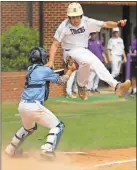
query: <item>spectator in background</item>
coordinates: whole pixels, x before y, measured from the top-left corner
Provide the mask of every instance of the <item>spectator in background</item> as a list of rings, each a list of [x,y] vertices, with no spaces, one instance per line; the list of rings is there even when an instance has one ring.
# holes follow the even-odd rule
[[[131,94],[132,96],[136,96],[137,91],[136,90],[136,81],[137,67],[137,57],[133,57],[132,59],[131,68],[131,73],[132,79],[131,77],[132,83],[132,90]],[[135,37],[131,44],[131,52],[135,54],[137,54],[137,25],[134,29],[134,37]]]
[[[106,64],[108,63],[107,59],[104,53],[104,48],[103,50],[102,42],[98,40],[97,39],[97,35],[96,31],[92,31],[90,35],[90,38],[88,42],[88,49],[94,54],[103,62]],[[100,93],[98,89],[99,82],[99,78],[95,72],[93,71],[91,71],[89,78],[88,87],[87,87],[89,91],[90,91],[94,93],[95,92]]]
[[[117,78],[119,76],[122,63],[124,62],[125,63],[127,62],[126,55],[124,49],[124,44],[122,38],[119,37],[119,28],[117,27],[118,28],[113,28],[113,37],[109,39],[107,47],[108,51],[108,59],[111,65],[112,72],[111,73],[111,74],[113,78]],[[123,57],[123,62],[122,60]]]

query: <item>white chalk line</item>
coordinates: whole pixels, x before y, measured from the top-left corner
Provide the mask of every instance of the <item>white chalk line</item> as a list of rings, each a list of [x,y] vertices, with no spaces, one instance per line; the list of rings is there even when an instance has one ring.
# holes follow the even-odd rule
[[[98,164],[93,166],[89,168],[90,167],[83,167],[79,170],[91,170],[91,168],[96,168],[100,167],[109,166],[116,164],[120,164],[132,162],[136,162],[136,158],[132,159],[119,161],[115,161],[102,164]]]
[[[117,164],[127,163],[132,162],[136,162],[136,158],[128,160],[117,161],[109,162],[110,163],[98,164],[93,167],[100,167],[112,165]]]
[[[88,155],[90,153],[84,152],[76,151],[74,152],[75,151],[71,152],[67,151],[69,152],[65,151],[67,152],[59,152],[59,151],[55,153],[59,154],[72,155]],[[29,154],[29,152],[23,152],[23,154]]]
[[[88,153],[86,152],[58,152],[56,153],[60,153],[68,155],[88,155]]]

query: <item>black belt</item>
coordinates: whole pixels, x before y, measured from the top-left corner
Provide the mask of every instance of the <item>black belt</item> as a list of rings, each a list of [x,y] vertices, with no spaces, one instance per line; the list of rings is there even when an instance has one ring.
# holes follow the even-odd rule
[[[26,103],[36,103],[36,101],[32,100],[23,100],[25,104]],[[43,105],[43,102],[41,101],[37,101],[40,102],[41,105]]]
[[[45,85],[43,84],[29,84],[24,86],[26,87],[24,88],[40,88]]]

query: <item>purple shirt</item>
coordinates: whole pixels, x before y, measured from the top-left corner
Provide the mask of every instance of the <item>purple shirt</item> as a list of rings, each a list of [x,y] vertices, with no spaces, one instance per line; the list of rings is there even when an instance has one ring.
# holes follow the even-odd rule
[[[131,49],[132,53],[135,51],[133,50],[137,50],[137,39],[134,39],[131,44]]]
[[[94,54],[102,61],[103,61],[103,58],[102,53],[104,52],[103,47],[101,41],[97,40],[95,40],[89,39],[88,44],[88,49]]]

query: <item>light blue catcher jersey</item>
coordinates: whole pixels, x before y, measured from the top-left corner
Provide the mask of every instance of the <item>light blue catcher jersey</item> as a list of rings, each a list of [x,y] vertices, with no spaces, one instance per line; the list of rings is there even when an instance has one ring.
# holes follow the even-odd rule
[[[43,102],[45,98],[45,96],[47,96],[49,92],[47,86],[44,85],[49,81],[52,81],[50,82],[55,83],[59,77],[59,75],[54,72],[51,68],[44,66],[42,66],[35,64],[29,67],[28,68],[28,74],[29,72],[29,71],[33,70],[31,74],[30,75],[29,82],[28,80],[29,85],[35,84],[36,85],[42,85],[41,87],[33,88],[34,87],[28,88],[24,88],[23,93],[22,91],[21,99],[25,100],[29,100],[32,101],[37,100],[41,102]]]

